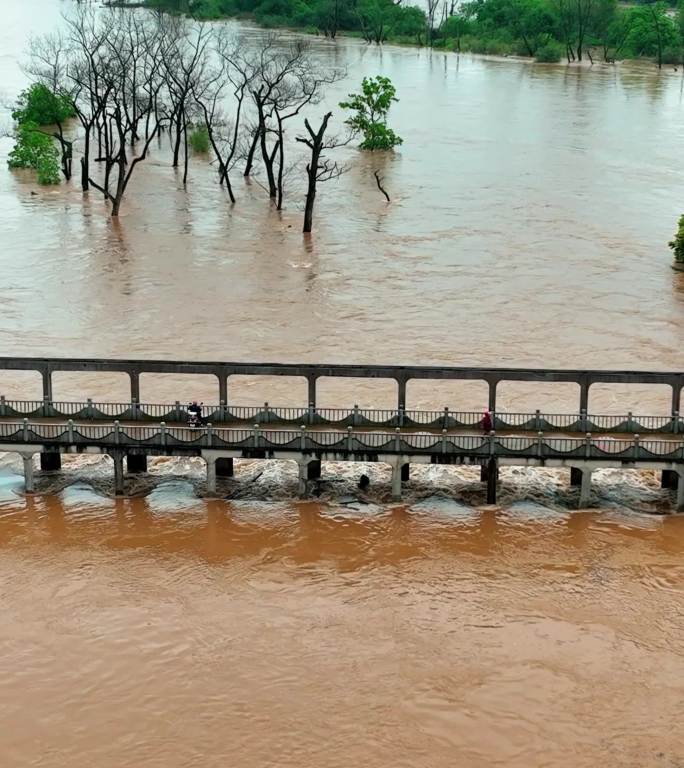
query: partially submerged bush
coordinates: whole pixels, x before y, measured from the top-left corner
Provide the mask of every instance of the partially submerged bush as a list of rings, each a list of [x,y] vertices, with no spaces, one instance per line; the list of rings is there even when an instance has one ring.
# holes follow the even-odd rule
[[[535,57],[537,62],[546,63],[557,63],[562,57],[564,52],[561,45],[553,41],[549,41],[543,46],[538,49]]]
[[[189,136],[189,142],[194,152],[203,154],[209,152],[210,146],[209,137],[206,126],[199,126],[192,130]]]
[[[669,247],[673,250],[675,261],[682,263],[684,263],[684,215],[682,215],[679,220],[678,225],[678,229],[673,240],[668,243]]]

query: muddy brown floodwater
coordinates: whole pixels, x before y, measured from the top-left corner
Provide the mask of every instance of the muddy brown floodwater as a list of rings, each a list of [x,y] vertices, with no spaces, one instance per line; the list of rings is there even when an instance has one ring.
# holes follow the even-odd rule
[[[592,511],[572,512],[577,495],[560,472],[504,470],[499,508],[485,507],[483,489],[472,469],[424,468],[412,475],[404,505],[389,505],[387,469],[368,465],[372,483],[366,504],[356,500],[357,467],[327,467],[324,493],[317,503],[294,502],[295,473],[289,463],[239,463],[226,500],[202,501],[200,462],[158,460],[131,500],[111,499],[111,469],[101,459],[73,460],[33,498],[24,498],[15,458],[0,461],[0,762],[4,768],[345,767],[611,766],[673,768],[684,764],[680,723],[684,704],[684,517],[664,515],[673,500],[650,473],[596,472]],[[201,158],[193,158],[187,191],[173,174],[163,142],[135,176],[119,223],[111,223],[101,200],[68,187],[48,191],[4,166],[11,142],[0,138],[0,353],[332,362],[457,363],[667,369],[684,369],[684,276],[670,271],[667,244],[682,208],[683,75],[638,64],[580,69],[315,40],[316,55],[349,72],[318,110],[333,106],[367,74],[387,73],[401,95],[391,120],[406,142],[394,156],[381,158],[340,151],[350,171],[320,191],[314,236],[301,238],[301,183],[293,172],[285,212],[271,212],[258,183],[237,182],[238,204],[231,208]],[[0,100],[5,106],[27,82],[19,66],[30,35],[54,29],[69,0],[4,0],[0,45]],[[670,394],[660,390],[596,388],[591,409],[666,413]],[[387,383],[322,382],[321,405],[393,405],[396,394]],[[410,406],[476,408],[486,400],[484,385],[409,388]],[[501,407],[575,410],[576,390],[502,387]],[[230,382],[233,402],[303,403],[303,382]],[[125,381],[94,376],[57,376],[56,397],[125,399]],[[141,383],[145,400],[216,399],[215,383],[151,377]],[[37,379],[3,376],[1,395],[37,396]],[[375,187],[372,171],[379,170],[393,199],[387,206]],[[241,26],[247,47],[263,33]]]

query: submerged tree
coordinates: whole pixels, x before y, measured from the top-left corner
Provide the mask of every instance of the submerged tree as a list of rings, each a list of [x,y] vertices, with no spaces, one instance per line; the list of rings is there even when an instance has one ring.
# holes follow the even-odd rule
[[[348,139],[341,141],[336,137],[325,138],[332,112],[328,112],[317,129],[313,128],[308,119],[304,120],[307,136],[297,136],[296,141],[306,145],[310,150],[310,158],[306,167],[308,185],[305,206],[303,232],[308,233],[312,231],[314,207],[318,183],[337,178],[344,172],[344,168],[325,157],[325,152],[348,143]]]
[[[355,113],[345,121],[355,133],[363,134],[363,140],[359,148],[366,150],[388,150],[403,143],[403,139],[387,126],[388,113],[392,104],[398,101],[395,88],[388,77],[378,76],[374,78],[363,78],[361,93],[349,94],[347,101],[340,103],[340,107],[350,110]]]

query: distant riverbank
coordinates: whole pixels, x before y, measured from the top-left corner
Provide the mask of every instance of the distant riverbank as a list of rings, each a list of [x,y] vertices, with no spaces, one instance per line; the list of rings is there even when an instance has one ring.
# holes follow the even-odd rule
[[[641,60],[654,62],[659,66],[680,64],[684,56],[684,6],[678,10],[661,5],[628,6],[608,1],[602,14],[589,22],[580,16],[573,18],[581,9],[571,10],[561,20],[555,5],[548,0],[479,0],[476,13],[471,10],[430,18],[421,7],[396,5],[390,0],[358,0],[354,3],[340,0],[134,0],[110,0],[110,6],[155,8],[169,13],[186,14],[198,20],[235,19],[254,23],[266,29],[285,29],[334,39],[339,36],[354,37],[376,44],[384,42],[449,51],[501,56],[512,56],[548,63],[615,62],[621,60]]]

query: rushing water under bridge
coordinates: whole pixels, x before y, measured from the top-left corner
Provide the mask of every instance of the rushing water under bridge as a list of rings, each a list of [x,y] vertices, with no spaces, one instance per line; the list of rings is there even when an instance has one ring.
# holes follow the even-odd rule
[[[293,459],[299,463],[300,492],[305,494],[308,481],[320,477],[321,461],[379,461],[392,466],[392,495],[398,499],[412,463],[480,465],[489,503],[495,503],[499,468],[502,464],[570,468],[572,482],[580,486],[580,507],[588,504],[592,471],[602,467],[662,470],[664,485],[677,489],[676,508],[684,510],[684,425],[679,412],[684,375],[679,373],[377,366],[345,366],[21,358],[0,358],[0,370],[35,370],[43,376],[43,401],[0,401],[0,450],[17,452],[23,457],[27,491],[34,490],[33,456],[39,452],[43,470],[59,469],[61,453],[108,453],[114,461],[116,493],[124,492],[124,459],[129,472],[146,471],[148,456],[169,455],[201,456],[207,462],[207,490],[216,493],[218,475],[232,476],[234,458]],[[413,379],[482,379],[488,382],[495,430],[488,434],[476,433],[479,415],[460,411],[411,411],[406,409],[406,383]],[[211,423],[196,429],[178,425],[187,415],[179,403],[148,405],[139,402],[141,373],[212,374],[217,377],[220,403],[204,411]],[[599,416],[587,414],[589,386],[596,383],[665,384],[672,388],[672,413],[668,416]],[[496,414],[496,385],[507,380],[537,382],[576,382],[580,389],[579,414]],[[309,381],[309,404],[303,408],[243,408],[227,404],[228,382],[232,375],[301,376]],[[395,410],[316,408],[316,381],[323,376],[396,379],[399,399]],[[56,371],[125,372],[131,379],[131,403],[54,402],[51,375]],[[660,439],[642,437],[640,432],[657,433]],[[590,431],[616,434],[591,435]],[[586,432],[582,437],[568,433]]]

